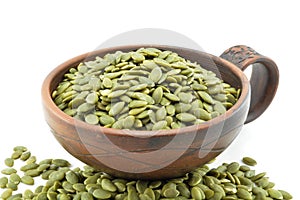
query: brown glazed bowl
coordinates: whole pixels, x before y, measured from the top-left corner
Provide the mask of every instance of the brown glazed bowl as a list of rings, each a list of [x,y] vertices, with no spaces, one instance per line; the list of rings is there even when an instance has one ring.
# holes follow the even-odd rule
[[[179,47],[159,45],[133,45],[107,48],[98,50],[74,57],[55,68],[46,78],[42,86],[42,101],[46,121],[58,142],[73,156],[87,164],[114,176],[131,179],[161,179],[178,177],[206,163],[221,153],[229,146],[239,133],[244,124],[252,121],[261,115],[270,104],[276,92],[279,79],[278,68],[272,60],[259,54],[251,48],[246,46],[236,46],[227,50],[219,57],[195,50]],[[216,73],[219,77],[233,86],[242,90],[238,102],[224,114],[201,124],[178,129],[154,131],[145,131],[123,130],[102,127],[98,125],[90,125],[67,115],[56,106],[51,97],[52,92],[63,78],[64,74],[72,67],[76,67],[81,61],[92,60],[97,56],[101,57],[108,53],[112,53],[118,50],[125,52],[137,49],[141,47],[155,47],[162,50],[170,50],[185,58],[198,63],[203,67]],[[243,71],[248,65],[253,65],[250,82]]]

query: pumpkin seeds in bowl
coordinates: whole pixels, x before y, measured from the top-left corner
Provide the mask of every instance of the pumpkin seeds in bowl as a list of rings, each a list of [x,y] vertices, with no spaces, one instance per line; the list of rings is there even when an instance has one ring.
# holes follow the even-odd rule
[[[174,52],[161,50],[154,48],[141,48],[135,51],[125,52],[118,51],[114,53],[106,54],[103,58],[97,57],[93,60],[83,62],[69,70],[52,94],[53,99],[56,105],[67,114],[73,117],[84,121],[90,124],[121,129],[144,130],[170,129],[202,123],[225,113],[237,100],[239,96],[240,90],[231,86],[222,80],[214,73],[205,69],[198,64],[185,59]]]

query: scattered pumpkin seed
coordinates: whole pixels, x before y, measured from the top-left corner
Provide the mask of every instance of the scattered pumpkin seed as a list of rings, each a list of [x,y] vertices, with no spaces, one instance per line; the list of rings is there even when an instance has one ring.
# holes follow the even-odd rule
[[[14,163],[14,159],[12,158],[6,158],[4,162],[7,167],[13,167]]]
[[[269,181],[265,172],[256,174],[254,170],[250,168],[252,162],[248,165],[240,165],[238,162],[224,163],[216,168],[210,169],[205,165],[181,177],[167,180],[146,181],[144,180],[129,180],[117,178],[97,170],[89,166],[84,166],[83,169],[77,168],[71,169],[69,161],[62,159],[45,159],[39,162],[35,161],[23,166],[23,172],[27,173],[33,170],[40,172],[39,176],[46,180],[45,185],[38,186],[33,192],[27,189],[22,193],[18,193],[18,184],[34,185],[35,175],[33,174],[26,175],[20,178],[16,172],[3,174],[6,176],[0,178],[0,186],[3,190],[1,197],[3,199],[73,199],[117,199],[153,199],[223,199],[227,200],[244,199],[284,199],[288,200],[293,198],[291,194],[283,190],[278,190],[274,188],[275,184]],[[166,121],[163,120],[156,123],[161,125],[158,130],[163,129],[167,126]],[[44,176],[47,172],[48,176]]]
[[[242,161],[246,164],[250,166],[255,166],[257,163],[257,161],[250,157],[243,157]]]

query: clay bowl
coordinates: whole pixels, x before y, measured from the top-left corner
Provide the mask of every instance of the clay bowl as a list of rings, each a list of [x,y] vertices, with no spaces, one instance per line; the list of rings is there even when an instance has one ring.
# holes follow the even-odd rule
[[[147,45],[134,45],[102,49],[84,54],[73,58],[56,67],[46,78],[42,86],[42,101],[46,121],[55,137],[65,150],[78,159],[89,165],[115,176],[131,179],[162,179],[180,176],[206,163],[224,151],[232,142],[240,132],[244,124],[257,118],[270,104],[275,94],[278,83],[278,70],[274,62],[268,58],[260,55],[251,48],[243,46],[237,46],[229,49],[220,57],[195,50],[171,46]],[[97,56],[101,57],[108,53],[112,53],[118,50],[125,51],[135,50],[141,47],[154,47],[164,50],[170,50],[176,52],[182,57],[198,63],[203,67],[216,73],[226,82],[237,88],[241,88],[241,94],[237,103],[224,114],[202,124],[178,129],[154,131],[146,131],[122,130],[102,127],[98,125],[90,125],[67,115],[56,106],[51,97],[51,93],[62,79],[64,74],[72,67],[76,67],[83,60],[92,60]],[[250,64],[254,65],[252,72],[251,84],[241,69],[245,69]],[[251,85],[253,90],[251,97],[250,92]],[[230,60],[230,62],[222,58]]]

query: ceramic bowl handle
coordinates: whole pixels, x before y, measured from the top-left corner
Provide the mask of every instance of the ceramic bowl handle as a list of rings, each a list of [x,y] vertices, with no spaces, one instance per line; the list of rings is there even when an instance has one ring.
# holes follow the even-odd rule
[[[272,101],[274,97],[277,90],[279,79],[279,72],[277,66],[274,61],[267,57],[261,55],[251,48],[243,45],[239,45],[230,48],[225,51],[220,57],[227,60],[231,62],[244,71],[249,65],[252,65],[252,72],[250,80],[251,90],[251,96],[250,107],[248,115],[245,123],[248,123],[254,120],[258,117],[265,111]]]

